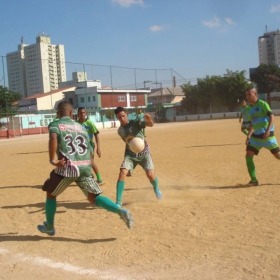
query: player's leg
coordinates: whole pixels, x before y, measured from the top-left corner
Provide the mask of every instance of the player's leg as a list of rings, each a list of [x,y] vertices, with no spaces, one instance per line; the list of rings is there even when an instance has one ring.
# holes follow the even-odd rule
[[[98,167],[94,161],[94,157],[92,154],[92,158],[91,160],[92,164],[92,168],[97,178],[97,180],[98,184],[102,184],[102,178],[100,173]]]
[[[272,136],[267,139],[265,147],[270,150],[270,151],[273,155],[275,158],[279,160],[280,158],[280,151],[279,146],[278,144],[275,136]]]
[[[248,135],[248,131],[249,123],[245,123],[243,122],[241,126],[241,130],[243,134],[244,133],[246,135]]]
[[[131,157],[126,155],[121,165],[118,180],[116,186],[116,203],[120,206],[122,206],[122,198],[125,187],[125,180],[127,175],[129,174],[131,175],[135,166],[133,161]]]
[[[77,184],[84,193],[89,201],[89,202],[98,206],[99,207],[111,212],[118,214],[125,222],[128,228],[132,228],[134,222],[131,214],[128,210],[120,208],[119,206],[110,199],[104,196],[101,196],[102,191],[100,187],[97,182],[96,183],[94,179],[91,175],[90,177],[83,177],[76,181]]]
[[[50,177],[44,184],[42,189],[47,192],[45,207],[46,222],[43,223],[43,225],[39,225],[37,226],[38,230],[49,235],[55,235],[54,220],[57,205],[56,198],[56,197],[64,191],[71,183],[75,181],[75,178],[69,178],[58,175],[52,171],[50,175]]]
[[[142,157],[140,165],[142,166],[146,173],[146,175],[152,185],[157,198],[160,199],[163,197],[161,192],[159,188],[158,182],[158,178],[155,176],[154,165],[151,155],[152,154],[147,154]]]
[[[253,156],[258,155],[259,151],[262,147],[262,139],[258,139],[251,137],[247,146],[246,151],[246,161],[247,169],[251,179],[249,183],[246,185],[252,186],[256,186],[258,185],[258,181],[256,175],[255,165],[253,160]]]

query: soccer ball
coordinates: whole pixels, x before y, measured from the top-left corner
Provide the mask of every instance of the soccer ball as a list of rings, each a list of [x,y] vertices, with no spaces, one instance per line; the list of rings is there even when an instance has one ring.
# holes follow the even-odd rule
[[[142,139],[138,137],[135,137],[131,139],[128,145],[129,145],[130,150],[135,153],[139,153],[142,152],[145,147],[144,139],[143,141]]]

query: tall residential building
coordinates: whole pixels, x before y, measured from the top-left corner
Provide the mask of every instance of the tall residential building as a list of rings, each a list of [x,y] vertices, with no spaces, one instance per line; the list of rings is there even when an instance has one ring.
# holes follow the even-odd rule
[[[259,64],[274,64],[279,65],[280,63],[280,31],[278,28],[276,31],[268,32],[265,32],[264,35],[259,37],[258,40]],[[267,25],[266,27],[266,31],[267,31]]]
[[[49,92],[59,88],[59,82],[66,81],[66,72],[64,46],[62,45],[52,45],[50,37],[40,33],[36,39],[36,44],[28,45],[24,44],[23,37],[17,51],[7,54],[7,65],[8,71],[9,89],[12,91],[21,93],[24,98],[38,93]]]

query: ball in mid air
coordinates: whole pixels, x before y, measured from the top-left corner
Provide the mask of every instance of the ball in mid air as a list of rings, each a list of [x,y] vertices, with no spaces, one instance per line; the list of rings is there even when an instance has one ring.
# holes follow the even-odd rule
[[[138,137],[135,137],[131,139],[128,145],[129,145],[130,150],[135,153],[139,153],[142,152],[145,146],[145,144],[144,140]]]

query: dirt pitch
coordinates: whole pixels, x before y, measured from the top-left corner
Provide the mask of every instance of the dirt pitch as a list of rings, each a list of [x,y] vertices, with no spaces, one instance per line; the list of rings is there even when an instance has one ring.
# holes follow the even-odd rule
[[[36,226],[45,220],[44,206],[45,194],[40,187],[53,168],[48,162],[47,144],[49,135],[37,135],[0,141],[1,168],[0,196],[0,279],[74,279],[105,279],[109,280],[118,279],[211,279],[215,280],[236,279],[280,279],[280,181],[280,164],[267,150],[262,150],[255,160],[260,187],[242,187],[237,184],[249,182],[245,161],[245,137],[240,131],[238,119],[160,124],[146,129],[147,137],[151,150],[164,199],[158,202],[141,167],[137,167],[132,177],[127,178],[123,201],[125,207],[131,210],[135,220],[135,227],[131,230],[127,229],[123,221],[114,214],[90,205],[77,187],[72,184],[58,199],[58,205],[55,223],[57,234],[53,237],[47,237],[37,231]],[[101,130],[102,158],[96,160],[106,184],[103,188],[103,194],[114,200],[116,182],[124,151],[124,144],[117,134],[117,129]],[[280,143],[280,118],[275,117],[276,137]]]

